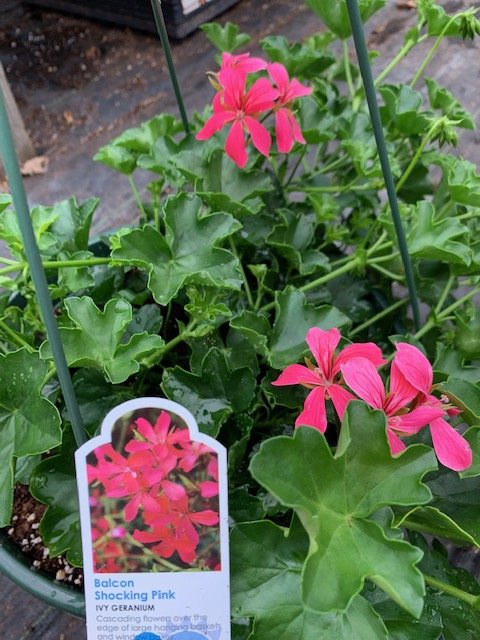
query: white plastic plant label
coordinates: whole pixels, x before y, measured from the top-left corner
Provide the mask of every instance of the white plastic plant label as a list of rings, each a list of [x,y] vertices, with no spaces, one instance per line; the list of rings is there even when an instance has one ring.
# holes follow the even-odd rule
[[[80,503],[88,640],[230,640],[229,570],[226,453],[224,447],[212,438],[200,433],[193,417],[185,408],[173,402],[158,398],[141,398],[123,403],[108,413],[102,425],[101,435],[89,441],[75,453]]]

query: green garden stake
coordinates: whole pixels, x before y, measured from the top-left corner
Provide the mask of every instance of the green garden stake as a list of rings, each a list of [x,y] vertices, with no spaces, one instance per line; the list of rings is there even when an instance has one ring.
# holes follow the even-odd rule
[[[420,318],[419,305],[412,265],[400,214],[396,192],[385,142],[384,134],[376,95],[373,77],[360,13],[357,0],[346,0],[347,8],[360,69],[362,77],[379,156],[399,247],[405,272],[406,279],[409,292],[413,315],[413,320],[416,332],[420,330]]]
[[[171,80],[185,131],[188,135],[190,131],[188,120],[181,90],[179,85],[175,67],[173,60],[168,36],[165,24],[163,13],[161,6],[161,0],[151,0],[152,8],[158,33],[165,56]]]
[[[0,154],[3,158],[4,168],[11,190],[31,274],[49,341],[51,345],[55,364],[60,384],[77,445],[81,446],[88,439],[84,428],[60,337],[46,278],[35,237],[24,187],[15,151],[12,134],[6,111],[4,96],[0,88]]]

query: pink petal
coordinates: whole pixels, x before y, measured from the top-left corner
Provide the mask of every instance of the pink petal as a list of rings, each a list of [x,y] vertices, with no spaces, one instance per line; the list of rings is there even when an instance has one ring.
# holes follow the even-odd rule
[[[300,384],[319,385],[321,381],[318,375],[307,367],[302,365],[295,364],[287,366],[285,370],[280,375],[276,381],[272,382],[272,385],[277,386]]]
[[[417,389],[410,384],[400,371],[394,359],[391,366],[390,377],[390,391],[384,408],[388,415],[394,415],[402,408],[411,403],[419,393]]]
[[[285,67],[281,64],[277,62],[272,63],[267,66],[267,71],[276,86],[279,90],[282,96],[287,92],[289,84],[289,78],[288,73]]]
[[[353,358],[362,357],[370,361],[375,367],[380,367],[388,362],[383,358],[381,350],[378,346],[370,342],[368,343],[356,343],[349,345],[342,349],[335,360],[334,365],[333,373],[336,374],[340,371],[340,366],[346,362]]]
[[[198,140],[206,140],[212,136],[223,127],[226,123],[235,119],[236,115],[233,111],[225,111],[220,113],[216,113],[209,118],[203,127],[196,135],[195,138]]]
[[[391,430],[387,427],[387,438],[391,453],[393,455],[400,453],[406,449],[406,446],[400,438]]]
[[[246,127],[250,133],[253,145],[266,157],[268,157],[271,146],[271,137],[267,129],[254,118],[245,115],[243,120]]]
[[[327,422],[325,406],[325,389],[322,387],[315,387],[308,395],[305,401],[303,410],[295,421],[295,427],[304,426],[308,426],[313,427],[324,433],[327,427]]]
[[[429,394],[433,381],[433,372],[431,364],[422,352],[411,344],[401,342],[396,344],[397,351],[394,360],[403,375],[413,387],[425,394]]]
[[[138,418],[135,422],[138,432],[147,440],[151,442],[155,442],[156,440],[155,433],[153,428],[151,424],[146,419],[142,418]]]
[[[356,398],[349,391],[337,384],[333,384],[327,388],[328,395],[331,399],[337,413],[340,419],[343,420],[344,414],[346,409],[349,402]]]
[[[165,480],[161,484],[162,488],[167,496],[172,500],[179,500],[186,496],[186,491],[183,486],[170,481]]]
[[[280,153],[289,153],[294,145],[294,137],[288,111],[287,109],[279,109],[275,114],[275,126],[276,142],[277,148]]]
[[[244,112],[249,115],[254,115],[269,109],[273,108],[275,99],[277,98],[279,94],[278,90],[273,88],[269,81],[265,78],[261,78],[254,82],[254,83],[245,96],[244,101]]]
[[[442,416],[444,412],[440,408],[427,405],[422,405],[407,413],[391,417],[388,421],[390,427],[395,429],[404,433],[413,434],[417,433],[422,428],[434,420]]]
[[[372,407],[378,409],[382,409],[385,402],[385,391],[383,382],[376,368],[370,361],[362,357],[354,358],[345,363],[341,367],[341,371],[348,386],[363,400]]]
[[[246,165],[248,158],[246,148],[242,121],[236,120],[233,124],[227,137],[225,148],[227,154],[241,169]]]
[[[322,373],[327,380],[332,380],[332,373],[331,368],[334,358],[334,352],[341,338],[340,331],[335,328],[325,331],[317,327],[313,327],[307,332],[306,341]]]
[[[306,144],[306,141],[302,133],[299,125],[293,113],[291,112],[290,111],[289,118],[292,129],[293,136],[295,141],[301,144]]]
[[[189,514],[191,521],[201,525],[210,526],[218,524],[219,520],[219,517],[218,513],[212,510],[205,510],[203,511]]]
[[[139,509],[141,501],[141,495],[136,495],[125,505],[124,514],[125,521],[129,522],[135,519]]]
[[[161,442],[164,442],[170,427],[171,419],[169,414],[165,411],[161,411],[156,421],[154,428],[156,434]]]
[[[289,102],[297,98],[306,96],[311,94],[314,88],[301,84],[297,79],[293,78],[288,87],[288,90],[285,97]]]
[[[461,471],[469,467],[472,463],[472,452],[468,443],[454,428],[441,418],[439,418],[430,422],[430,429],[434,448],[437,458],[444,466],[456,471]]]
[[[208,481],[203,482],[199,483],[201,496],[205,498],[210,498],[219,495],[219,486],[218,482]]]

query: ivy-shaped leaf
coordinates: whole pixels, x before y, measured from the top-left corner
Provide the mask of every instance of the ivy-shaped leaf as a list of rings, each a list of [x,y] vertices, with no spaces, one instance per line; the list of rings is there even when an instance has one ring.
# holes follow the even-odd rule
[[[306,4],[316,13],[318,14],[324,23],[336,36],[342,40],[347,39],[351,34],[351,28],[346,5],[346,0],[337,0],[334,2],[325,2],[325,0],[306,0]],[[366,22],[373,14],[384,6],[386,0],[359,0],[358,4],[361,16],[363,22]]]
[[[335,62],[335,57],[330,54],[315,48],[308,46],[308,42],[304,44],[296,43],[290,44],[284,36],[268,36],[260,42],[262,48],[273,62],[280,62],[285,66],[290,76],[296,76],[300,75],[306,78],[317,78],[328,68]]]
[[[465,110],[458,100],[454,97],[452,93],[444,87],[440,86],[433,78],[426,77],[425,82],[427,86],[430,103],[432,108],[440,110],[442,114],[448,116],[451,120],[456,121],[456,126],[468,129],[474,129],[475,125],[471,115]]]
[[[325,254],[310,247],[314,239],[315,225],[315,219],[304,212],[296,213],[289,210],[279,210],[278,215],[280,219],[266,240],[267,244],[276,247],[278,252],[286,258],[291,266],[297,269],[303,274],[310,274],[317,271],[328,272],[330,268],[329,260]]]
[[[207,23],[200,25],[200,29],[204,32],[208,40],[217,48],[219,52],[226,52],[230,53],[249,42],[251,38],[247,33],[240,33],[238,25],[228,22],[223,26],[215,22],[213,23]]]
[[[434,497],[433,501],[430,506],[436,508],[453,520],[455,524],[470,535],[476,542],[477,546],[480,546],[480,477],[463,478],[444,470],[427,483]]]
[[[441,260],[455,264],[460,263],[468,266],[472,260],[472,252],[466,241],[469,231],[467,227],[454,218],[438,219],[432,202],[421,201],[417,206],[417,218],[408,235],[408,244],[411,255],[432,260]],[[461,242],[462,238],[465,238],[465,242]]]
[[[224,194],[233,202],[239,202],[259,196],[271,190],[272,186],[270,178],[263,171],[257,170],[246,171],[240,168],[228,158],[222,149],[217,149],[206,158],[191,151],[185,151],[177,154],[172,160],[177,169],[195,185],[195,191],[203,194]]]
[[[60,444],[62,436],[60,415],[55,406],[42,395],[43,382],[48,369],[47,364],[41,361],[37,352],[32,353],[23,348],[0,357],[0,446],[3,458],[0,473],[0,526],[8,525],[11,518],[14,482],[14,457],[29,456],[41,453]]]
[[[280,436],[266,441],[252,460],[251,471],[256,480],[285,505],[293,508],[298,514],[310,538],[310,551],[303,570],[302,595],[305,606],[314,611],[327,612],[333,609],[345,611],[355,596],[360,593],[365,579],[372,581],[408,612],[418,618],[423,608],[424,585],[422,575],[415,566],[421,557],[421,552],[406,542],[392,538],[379,523],[369,519],[379,508],[390,505],[414,505],[427,503],[431,497],[430,489],[420,481],[426,472],[437,467],[432,450],[420,444],[410,447],[396,459],[391,456],[386,437],[385,414],[371,410],[360,402],[351,402],[348,406],[337,451],[334,457],[324,436],[315,429],[304,427],[297,429],[293,438]]]
[[[451,376],[444,382],[439,385],[439,391],[446,394],[450,400],[454,405],[462,410],[462,419],[466,421],[469,425],[480,425],[480,388],[476,385],[468,381]]]
[[[276,307],[276,317],[271,336],[269,347],[270,354],[269,359],[272,366],[278,370],[297,361],[307,350],[305,339],[307,331],[312,327],[316,326],[326,330],[334,327],[341,328],[349,325],[349,319],[340,311],[334,307],[328,305],[316,306],[307,302],[305,295],[299,290],[289,285],[284,291],[277,294],[275,303]]]
[[[426,606],[434,606],[441,616],[442,628],[442,640],[477,640],[480,636],[480,613],[478,606],[474,607],[458,598],[445,592],[430,589],[426,599]],[[413,531],[410,535],[412,542],[422,550],[424,554],[420,566],[423,573],[454,587],[460,589],[475,596],[480,597],[480,587],[477,579],[466,570],[452,567],[449,563],[445,555],[430,548],[423,537]]]
[[[386,640],[386,629],[372,607],[360,596],[355,597],[345,612],[318,613],[304,606],[301,597],[301,575],[303,563],[308,551],[308,539],[301,527],[294,525],[288,531],[268,521],[236,525],[232,531],[231,536],[232,605],[234,616],[253,616],[255,620],[251,640],[311,640],[316,637],[326,640]],[[325,583],[329,582],[331,575],[325,573]]]
[[[31,455],[43,452],[58,445],[61,441],[61,423],[59,414],[56,408],[49,400],[42,396],[43,383],[49,366],[41,361],[37,352],[30,352],[24,348],[0,357],[0,429],[9,424],[14,424],[15,442],[15,456]]]
[[[30,490],[34,498],[48,506],[41,520],[39,531],[52,557],[65,554],[69,563],[74,566],[82,566],[82,554],[80,528],[79,508],[73,455],[70,451],[68,455],[62,454],[45,459],[33,471],[30,481]]]
[[[65,307],[73,326],[59,329],[68,364],[72,366],[89,367],[101,370],[109,381],[115,384],[124,381],[131,375],[139,371],[143,359],[161,351],[165,341],[159,336],[147,334],[145,331],[128,337],[128,342],[121,342],[132,319],[132,307],[127,301],[119,298],[110,300],[102,312],[89,297],[77,298],[73,297],[65,300]],[[51,345],[45,341],[40,350],[42,358],[51,358]]]
[[[435,536],[448,539],[459,545],[468,545],[480,547],[480,540],[475,538],[451,518],[437,508],[428,505],[416,507],[397,519],[396,526],[403,526]]]
[[[145,269],[149,275],[148,286],[157,302],[165,306],[178,292],[183,286],[190,283],[232,289],[240,289],[242,282],[237,259],[230,251],[216,246],[220,241],[236,232],[241,226],[231,215],[219,213],[201,216],[202,201],[197,196],[190,194],[181,194],[169,199],[165,207],[165,220],[166,232],[164,236],[150,226],[133,230],[119,237],[117,246],[112,253],[112,257],[120,263],[133,264]]]
[[[232,413],[238,413],[248,409],[255,393],[256,385],[255,378],[250,368],[244,368],[232,370],[225,353],[216,348],[212,348],[203,359],[199,373],[192,373],[178,367],[166,370],[163,375],[162,388],[168,398],[181,404],[191,411],[195,417],[201,431],[216,438],[221,426]]]
[[[400,133],[408,135],[413,135],[421,133],[429,127],[431,122],[432,113],[419,111],[423,104],[423,97],[421,93],[412,89],[407,85],[396,86],[394,85],[383,85],[379,90],[385,102],[385,106],[382,110],[383,119],[387,122],[390,120],[395,124],[396,128]]]

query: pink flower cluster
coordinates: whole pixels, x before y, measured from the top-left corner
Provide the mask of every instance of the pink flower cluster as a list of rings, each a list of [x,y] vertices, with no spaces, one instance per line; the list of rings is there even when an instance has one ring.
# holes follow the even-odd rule
[[[457,415],[461,411],[450,405],[447,398],[438,398],[432,394],[434,390],[432,365],[420,350],[410,344],[401,342],[396,345],[396,352],[391,365],[388,392],[377,369],[386,363],[378,346],[372,343],[360,343],[348,345],[337,354],[336,349],[342,336],[336,328],[324,331],[319,328],[312,328],[307,332],[306,341],[317,363],[313,364],[307,358],[305,366],[296,364],[287,367],[273,384],[278,386],[300,384],[311,389],[305,401],[304,408],[294,424],[298,427],[302,425],[314,427],[324,433],[327,427],[325,400],[330,399],[341,420],[351,399],[361,399],[373,408],[384,412],[387,420],[387,436],[392,454],[398,454],[407,447],[401,438],[418,433],[423,428],[429,425],[433,446],[438,460],[447,467],[457,471],[466,469],[472,462],[472,451],[466,440],[446,421],[445,417]]]
[[[303,85],[296,79],[290,80],[287,71],[281,63],[268,63],[260,58],[250,57],[250,54],[233,55],[223,52],[221,68],[216,77],[215,85],[218,91],[213,100],[213,114],[195,137],[199,140],[207,140],[227,124],[232,123],[226,139],[225,150],[228,156],[241,168],[245,166],[248,158],[246,148],[245,133],[249,134],[253,145],[261,154],[268,157],[272,142],[270,133],[262,123],[271,111],[275,114],[275,128],[277,149],[281,153],[289,153],[295,142],[306,143],[292,109],[293,101],[297,98],[311,94],[312,89]],[[261,77],[257,79],[249,87],[248,78],[249,74],[255,73],[266,70],[269,78]]]
[[[128,537],[129,525],[133,541],[147,545],[152,553],[168,560],[176,554],[184,564],[191,565],[197,561],[197,551],[201,538],[201,532],[217,533],[219,520],[218,507],[218,467],[216,453],[203,443],[191,441],[188,429],[172,427],[170,413],[162,411],[153,425],[143,417],[136,419],[132,437],[124,447],[125,455],[115,450],[111,444],[106,444],[94,450],[91,462],[87,467],[91,495],[95,500],[94,508],[113,502],[115,506],[109,520],[105,515],[96,519],[92,510],[92,538],[94,543],[96,571],[112,571],[106,567],[104,555],[95,543],[100,537],[104,543],[106,532],[112,549],[119,546],[119,531],[124,531]],[[212,566],[198,568],[218,569],[218,553],[212,553]]]

